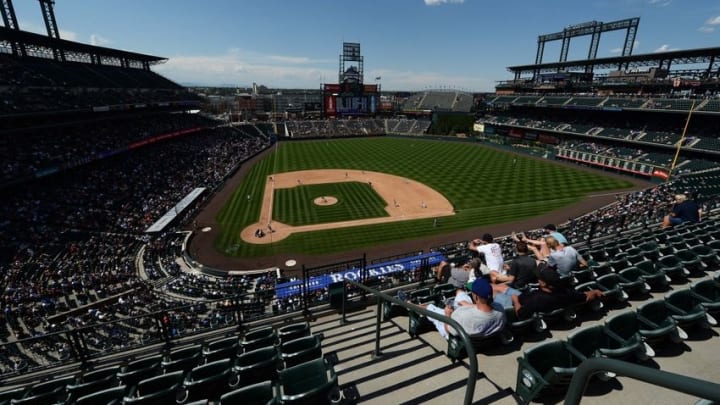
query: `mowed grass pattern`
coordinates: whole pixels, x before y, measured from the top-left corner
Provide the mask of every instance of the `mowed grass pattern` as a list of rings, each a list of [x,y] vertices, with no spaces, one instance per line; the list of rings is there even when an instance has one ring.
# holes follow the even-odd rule
[[[341,182],[336,183],[305,185],[275,190],[273,202],[273,219],[286,224],[297,226],[345,221],[378,217],[389,216],[385,210],[386,202],[368,184],[359,182]],[[315,205],[314,200],[324,196],[331,196],[337,198],[337,204],[325,206]]]
[[[632,187],[629,182],[533,158],[501,151],[474,143],[383,137],[293,142],[285,142],[253,168],[218,216],[221,234],[216,241],[216,248],[229,255],[256,257],[282,252],[312,254],[323,254],[443,233],[530,218],[577,202],[592,193]],[[438,227],[433,227],[433,218],[383,224],[295,234],[286,239],[271,245],[252,245],[240,241],[240,231],[259,217],[261,196],[266,176],[275,173],[311,169],[352,169],[382,172],[406,177],[423,183],[443,194],[456,207],[456,215],[441,218]],[[247,194],[251,194],[251,201],[247,201]]]

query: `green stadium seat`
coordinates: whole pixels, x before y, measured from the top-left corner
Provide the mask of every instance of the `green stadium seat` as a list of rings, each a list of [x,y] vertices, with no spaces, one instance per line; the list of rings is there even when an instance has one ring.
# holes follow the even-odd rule
[[[209,342],[202,350],[204,362],[209,363],[217,360],[235,357],[240,347],[238,338],[236,336],[232,336]]]
[[[642,360],[648,357],[652,357],[656,354],[650,345],[645,344],[646,338],[641,332],[641,326],[636,312],[628,311],[613,316],[606,321],[603,329],[603,333],[616,342],[619,342],[620,347],[631,347],[640,342],[643,344],[641,350],[638,345],[638,349],[644,352],[639,354],[637,358]]]
[[[280,399],[282,404],[312,404],[327,403],[329,398],[334,395],[333,391],[338,387],[337,375],[333,367],[322,359],[317,359],[304,363],[282,370],[279,375],[280,383]]]
[[[689,328],[693,326],[716,326],[717,322],[712,316],[708,314],[698,298],[694,295],[690,289],[683,289],[674,291],[666,295],[665,299],[665,303],[671,312],[671,317],[677,322],[679,327],[685,328]]]
[[[662,256],[658,261],[658,265],[659,269],[665,273],[669,277],[674,280],[679,280],[684,281],[689,273],[689,271],[683,267],[684,265],[681,259],[673,254],[672,255]]]
[[[266,327],[250,331],[244,335],[240,342],[240,346],[243,352],[249,352],[264,347],[271,346],[277,343],[277,331],[271,327]]]
[[[26,387],[21,387],[7,390],[0,392],[0,405],[6,405],[10,404],[11,400],[15,399],[19,399],[23,397],[28,388]]]
[[[182,371],[185,373],[189,371],[202,362],[202,345],[193,345],[191,346],[178,348],[172,351],[167,355],[166,355],[161,364],[165,373],[171,373],[177,371]]]
[[[38,405],[53,404],[63,402],[66,398],[66,386],[75,382],[77,377],[71,376],[64,377],[50,380],[32,385],[25,393],[23,397],[18,399],[11,399],[10,404]]]
[[[88,394],[77,399],[75,403],[77,405],[121,405],[123,402],[124,395],[127,389],[123,384],[119,386],[109,388]]]
[[[181,390],[183,379],[183,372],[180,370],[161,375],[140,381],[135,387],[130,387],[127,395],[124,399],[125,404],[141,405],[162,404],[166,403],[171,404],[175,402]]]
[[[636,264],[634,267],[638,269],[642,274],[643,278],[654,288],[666,289],[668,285],[671,280],[670,277],[660,270],[658,266],[656,266],[654,261],[646,260]]]
[[[309,323],[306,322],[302,323],[297,323],[285,326],[278,329],[278,337],[280,344],[302,337],[310,335],[310,327]]]
[[[489,348],[496,347],[500,345],[506,345],[512,343],[514,337],[510,329],[506,327],[502,330],[492,335],[469,335],[470,340],[476,352],[479,353]],[[461,338],[449,333],[448,340],[447,356],[454,362],[462,358],[467,356],[464,343]]]
[[[220,405],[233,405],[237,404],[254,405],[271,405],[279,403],[277,396],[277,387],[270,381],[265,381],[251,385],[223,394],[220,398]]]
[[[649,344],[660,343],[668,339],[676,343],[680,342],[688,337],[686,332],[678,326],[677,321],[672,318],[671,314],[663,300],[653,300],[638,307],[636,314],[638,331]]]
[[[231,373],[232,360],[228,358],[209,363],[193,368],[187,375],[184,380],[182,389],[185,393],[184,398],[180,395],[178,402],[196,401],[201,399],[218,400],[221,395],[229,390],[229,385]]]
[[[257,383],[264,381],[278,381],[278,375],[277,370],[281,363],[279,354],[275,347],[266,347],[243,353],[238,355],[232,370],[234,375],[231,381],[231,387],[240,387]]]
[[[138,359],[128,363],[127,365],[121,366],[117,374],[117,377],[121,384],[129,387],[137,384],[142,380],[152,377],[160,373],[161,369],[162,355],[157,355]]]
[[[279,347],[280,358],[285,368],[286,368],[318,358],[322,358],[321,341],[321,335],[312,335],[303,337],[282,343]]]
[[[710,315],[717,316],[720,314],[720,285],[715,280],[707,279],[694,284],[691,288],[691,292],[698,300],[701,306],[703,306]]]
[[[117,384],[117,374],[119,370],[119,367],[108,367],[106,368],[100,369],[87,372],[80,375],[74,384],[70,384],[66,386],[66,390],[69,402],[73,402],[78,398],[100,390],[103,390]]]
[[[584,359],[594,357],[614,358],[621,360],[638,360],[643,361],[655,354],[651,351],[650,353],[647,352],[641,336],[637,333],[627,340],[619,340],[606,332],[605,326],[601,325],[596,325],[588,327],[582,328],[577,331],[570,334],[567,338],[570,350],[576,350],[575,354],[580,358]]]
[[[566,342],[554,340],[541,343],[530,348],[523,353],[523,357],[518,358],[518,367],[516,387],[515,391],[524,403],[528,403],[541,397],[548,395],[564,394],[578,365],[583,361],[569,350]]]

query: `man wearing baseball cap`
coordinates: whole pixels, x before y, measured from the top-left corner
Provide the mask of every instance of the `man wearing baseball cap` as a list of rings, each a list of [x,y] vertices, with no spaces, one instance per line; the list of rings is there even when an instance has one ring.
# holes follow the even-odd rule
[[[502,330],[505,324],[505,319],[504,312],[500,311],[492,306],[492,288],[488,280],[484,278],[479,278],[468,284],[470,290],[473,303],[465,301],[459,302],[456,309],[449,305],[444,308],[440,308],[432,304],[428,304],[425,308],[436,313],[445,315],[458,322],[468,335],[482,335],[489,336]],[[434,319],[430,319],[443,337],[447,339],[450,334],[456,335],[457,333],[453,328],[443,322]]]

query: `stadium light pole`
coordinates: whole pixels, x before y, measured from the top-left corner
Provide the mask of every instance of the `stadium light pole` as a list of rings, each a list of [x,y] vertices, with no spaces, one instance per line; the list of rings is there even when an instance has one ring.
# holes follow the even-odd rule
[[[670,181],[675,169],[678,157],[679,157],[680,151],[685,141],[686,137],[687,129],[688,129],[692,114],[695,107],[695,100],[693,100],[687,116],[684,128],[677,146],[674,158],[673,158],[666,182]]]

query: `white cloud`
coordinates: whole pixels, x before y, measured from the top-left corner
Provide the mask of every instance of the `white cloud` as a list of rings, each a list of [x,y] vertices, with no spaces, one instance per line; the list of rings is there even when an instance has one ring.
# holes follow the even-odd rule
[[[299,88],[318,88],[322,77],[331,78],[338,76],[336,68],[329,65],[332,61],[316,60],[306,57],[275,55],[266,55],[249,52],[238,49],[230,49],[226,53],[218,55],[181,55],[170,57],[167,63],[154,67],[155,71],[171,79],[181,83],[195,83],[203,85],[229,85],[246,86],[254,82],[270,87]],[[337,80],[329,79],[331,83]]]
[[[322,82],[337,83],[337,60],[324,60],[301,56],[266,55],[239,49],[231,49],[222,54],[214,55],[186,55],[170,56],[167,62],[153,67],[154,71],[179,83],[186,84],[217,86],[225,85],[236,86],[249,86],[254,82],[273,88],[318,88]],[[365,72],[365,81],[372,82],[374,77],[381,77],[382,88],[386,90],[416,90],[425,88],[434,83],[456,88],[462,88],[486,91],[494,87],[494,81],[473,75],[469,76],[451,76],[435,72],[424,72],[383,69],[373,69]]]
[[[676,48],[672,48],[667,44],[663,44],[658,48],[653,51],[654,52],[656,53],[661,52],[675,51],[678,49]]]
[[[707,33],[711,33],[714,32],[715,28],[711,26],[701,26],[701,27],[697,29],[701,32]]]
[[[75,32],[62,29],[58,29],[61,40],[62,39],[73,41],[77,41],[77,35]]]
[[[716,17],[708,19],[706,22],[706,25],[720,25],[720,16],[716,16]]]
[[[96,46],[106,46],[112,43],[109,39],[108,39],[96,34],[91,34],[90,37],[90,44]]]
[[[671,4],[672,0],[648,0],[648,4],[652,6],[665,7]]]
[[[437,6],[447,4],[457,4],[464,3],[464,0],[424,0],[425,4],[429,6]]]

